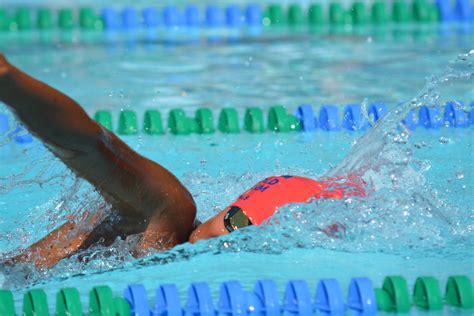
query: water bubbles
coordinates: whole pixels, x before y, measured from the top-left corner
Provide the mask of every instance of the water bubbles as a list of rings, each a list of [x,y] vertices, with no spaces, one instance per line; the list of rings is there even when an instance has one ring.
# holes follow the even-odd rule
[[[457,172],[456,173],[456,178],[460,180],[465,178],[463,177],[465,176],[463,171],[459,171]]]
[[[442,137],[439,137],[438,142],[441,144],[451,144],[452,142],[453,141],[449,138],[444,136],[440,136]]]
[[[424,141],[420,141],[422,142],[416,142],[412,145],[416,148],[419,149],[427,147],[427,143]]]

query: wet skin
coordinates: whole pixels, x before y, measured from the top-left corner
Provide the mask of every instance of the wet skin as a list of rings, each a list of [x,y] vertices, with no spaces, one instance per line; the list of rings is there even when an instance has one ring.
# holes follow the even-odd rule
[[[134,250],[134,255],[139,256],[151,250],[165,250],[178,244],[187,242],[195,227],[196,206],[190,193],[171,172],[160,165],[136,153],[115,135],[93,121],[75,101],[51,87],[31,77],[12,65],[0,53],[0,101],[4,102],[17,116],[33,135],[42,140],[44,144],[78,176],[86,180],[96,188],[119,215],[120,220],[113,220],[110,214],[105,219],[89,218],[84,222],[71,221],[64,224],[14,258],[10,262],[32,262],[38,267],[51,267],[65,257],[99,242],[109,246],[116,238],[141,233],[140,240]]]

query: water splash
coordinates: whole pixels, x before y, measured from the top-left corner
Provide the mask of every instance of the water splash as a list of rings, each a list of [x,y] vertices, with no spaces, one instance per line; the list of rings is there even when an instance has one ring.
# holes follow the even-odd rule
[[[180,245],[164,253],[153,253],[141,259],[133,259],[130,253],[140,236],[132,236],[124,240],[118,240],[110,247],[94,247],[64,260],[53,269],[37,271],[26,265],[18,265],[4,272],[16,277],[7,280],[7,287],[18,287],[37,283],[49,278],[63,278],[108,272],[115,269],[134,270],[152,265],[169,263],[190,259],[201,253],[218,254],[229,252],[249,252],[277,254],[292,248],[312,248],[316,247],[351,252],[385,252],[413,256],[435,255],[462,256],[464,244],[472,242],[472,226],[468,224],[461,225],[463,218],[458,208],[447,201],[440,192],[430,187],[424,173],[432,167],[429,162],[413,158],[413,148],[424,148],[428,146],[422,142],[410,143],[410,133],[401,122],[409,111],[425,105],[433,105],[442,99],[441,89],[446,86],[472,80],[474,72],[473,66],[474,50],[455,59],[441,75],[429,79],[425,87],[411,100],[404,103],[389,113],[355,143],[350,154],[339,164],[323,175],[328,177],[352,174],[360,175],[370,186],[372,192],[368,198],[352,198],[344,200],[318,200],[308,204],[295,204],[284,207],[265,225],[258,227],[250,227],[229,235],[192,245],[188,244]],[[261,173],[231,174],[227,171],[222,171],[216,176],[197,171],[186,175],[183,180],[199,201],[201,208],[200,216],[203,220],[219,211],[236,196],[254,183],[271,174]],[[79,201],[74,209],[93,208],[99,203],[98,197],[89,199],[79,196],[85,191],[94,194],[90,187],[81,188],[81,181],[75,183],[65,189],[62,196],[39,208],[65,209],[62,203],[70,200]],[[275,174],[296,174],[312,177],[318,177],[317,171],[292,167],[284,167],[276,163]],[[50,227],[65,219],[52,211]],[[30,170],[17,175],[14,183],[25,185],[22,181]],[[221,199],[216,203],[215,192],[219,192],[230,200]],[[338,226],[338,234],[328,233],[328,227]],[[262,149],[263,144],[257,143],[253,149],[257,155]],[[13,178],[4,178],[0,184],[8,184]],[[52,181],[42,177],[45,182]]]
[[[398,145],[406,143],[410,135],[409,130],[403,125],[402,121],[406,116],[410,110],[418,109],[423,106],[435,106],[441,98],[439,92],[443,85],[450,84],[450,85],[471,80],[474,74],[474,49],[469,52],[460,55],[448,65],[447,69],[442,74],[429,78],[424,88],[411,100],[402,104],[385,115],[383,119],[378,121],[373,128],[368,131],[357,143],[353,148],[351,153],[336,167],[329,172],[327,176],[341,175],[353,173],[363,174],[370,169],[374,170],[383,165],[390,165],[392,159],[396,159],[401,156],[401,160],[409,158],[406,152]]]

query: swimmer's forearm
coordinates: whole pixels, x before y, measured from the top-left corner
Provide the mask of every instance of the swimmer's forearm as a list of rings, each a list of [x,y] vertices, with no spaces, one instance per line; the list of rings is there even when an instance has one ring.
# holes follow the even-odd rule
[[[32,245],[21,254],[9,260],[6,264],[27,263],[32,263],[38,268],[51,268],[64,258],[69,256],[80,249],[85,239],[85,234],[77,230],[77,225],[73,222],[67,222],[52,232],[42,239]]]
[[[73,100],[67,96],[51,87],[33,78],[10,64],[0,54],[0,100],[9,106],[17,115],[30,131],[47,143],[66,149],[78,151],[86,150],[95,145],[95,139],[102,130],[95,122],[91,120],[84,110]]]

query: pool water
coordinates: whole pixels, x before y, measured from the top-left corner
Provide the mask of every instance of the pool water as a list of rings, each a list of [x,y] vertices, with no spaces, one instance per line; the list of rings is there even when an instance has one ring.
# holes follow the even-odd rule
[[[19,301],[23,292],[32,285],[46,289],[51,303],[58,287],[77,286],[84,296],[92,285],[107,284],[120,293],[128,283],[143,283],[150,292],[161,283],[175,283],[183,295],[190,282],[207,281],[216,292],[221,281],[237,279],[249,290],[257,279],[273,278],[282,290],[288,279],[303,279],[309,282],[313,291],[317,280],[323,277],[336,277],[346,289],[351,276],[369,276],[378,288],[386,275],[405,275],[411,287],[417,275],[434,275],[443,285],[449,275],[462,274],[474,277],[473,250],[474,160],[473,154],[474,130],[445,128],[437,130],[418,129],[411,134],[396,125],[410,105],[405,104],[369,132],[327,132],[253,135],[244,133],[238,135],[148,136],[123,136],[124,140],[134,149],[168,168],[190,189],[198,206],[198,216],[202,221],[228,205],[242,192],[265,177],[276,174],[291,174],[316,177],[338,170],[342,173],[361,170],[374,191],[368,198],[339,201],[321,200],[308,204],[283,207],[275,217],[280,224],[252,227],[219,239],[180,246],[166,252],[135,260],[127,253],[134,240],[118,241],[111,249],[96,248],[86,252],[89,262],[79,263],[76,257],[65,260],[51,270],[32,272],[30,267],[18,267],[8,274],[3,286],[16,289],[15,298]],[[202,106],[218,109],[227,106],[238,107],[241,118],[246,107],[257,106],[266,109],[275,104],[283,104],[292,110],[302,103],[312,103],[317,110],[321,104],[345,105],[349,103],[386,102],[393,110],[402,102],[424,95],[427,78],[433,76],[428,95],[439,94],[438,103],[450,100],[474,101],[473,52],[453,63],[458,55],[468,53],[472,48],[473,33],[460,31],[447,36],[434,31],[420,38],[415,30],[408,29],[405,37],[344,34],[264,34],[258,37],[229,41],[200,40],[191,44],[119,40],[105,44],[100,40],[63,42],[54,40],[45,43],[26,37],[27,45],[13,38],[1,43],[0,47],[13,64],[75,98],[91,115],[98,109],[111,109],[116,119],[121,109],[133,109],[140,116],[148,108],[157,108],[165,115],[172,108],[181,107],[190,113]],[[96,209],[101,200],[88,184],[76,178],[37,141],[23,146],[13,143],[6,133],[0,137],[0,244],[4,256],[30,244],[64,221],[68,215]],[[335,221],[346,225],[347,231],[345,238],[330,238],[318,230]],[[0,111],[12,115],[3,105]]]

